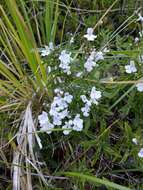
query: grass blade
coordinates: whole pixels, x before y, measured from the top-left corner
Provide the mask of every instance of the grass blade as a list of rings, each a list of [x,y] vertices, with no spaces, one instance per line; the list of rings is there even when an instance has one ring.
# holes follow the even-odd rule
[[[66,172],[63,174],[67,176],[79,178],[79,180],[85,180],[89,182],[91,182],[95,184],[99,184],[104,185],[108,187],[109,187],[119,190],[131,190],[131,189],[117,184],[109,181],[98,178],[94,176],[93,178],[93,176],[85,175],[80,173],[70,172]]]

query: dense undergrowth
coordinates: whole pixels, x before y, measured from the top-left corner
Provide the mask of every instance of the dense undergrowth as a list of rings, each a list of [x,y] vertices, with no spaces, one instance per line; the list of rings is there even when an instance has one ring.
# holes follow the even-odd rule
[[[143,32],[142,1],[100,0],[91,1],[82,0],[72,1],[56,0],[52,1],[46,0],[31,1],[27,0],[2,0],[0,8],[1,19],[0,24],[1,57],[0,64],[0,132],[1,136],[0,157],[0,189],[26,190],[37,189],[91,190],[89,189],[108,190],[116,189],[123,190],[143,190],[143,142],[142,138],[143,128]]]

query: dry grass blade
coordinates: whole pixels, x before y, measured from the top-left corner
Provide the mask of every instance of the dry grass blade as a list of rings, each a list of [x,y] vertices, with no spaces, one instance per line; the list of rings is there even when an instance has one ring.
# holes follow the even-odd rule
[[[13,169],[13,175],[12,173],[13,177],[13,190],[20,190],[20,179],[21,169],[18,165],[20,161],[20,153],[17,151],[15,151],[13,157],[13,163],[12,164],[14,165],[12,169]]]
[[[15,166],[12,168],[13,174],[13,190],[19,190],[23,188],[25,189],[32,190],[31,170],[30,167],[31,166],[37,171],[39,176],[43,181],[46,185],[48,185],[45,178],[40,170],[40,169],[37,163],[38,163],[38,161],[35,156],[33,149],[33,148],[35,144],[35,140],[36,138],[39,145],[40,149],[42,146],[40,139],[37,134],[35,136],[35,130],[36,132],[35,126],[32,115],[31,104],[31,102],[30,102],[27,107],[25,112],[22,118],[22,121],[19,128],[17,135],[17,144],[18,144],[16,149],[14,152],[13,165]],[[22,165],[24,167],[18,167]],[[25,177],[20,178],[22,177],[20,176],[25,176]],[[19,135],[19,134],[23,134],[24,135]],[[26,173],[26,177],[24,174]]]

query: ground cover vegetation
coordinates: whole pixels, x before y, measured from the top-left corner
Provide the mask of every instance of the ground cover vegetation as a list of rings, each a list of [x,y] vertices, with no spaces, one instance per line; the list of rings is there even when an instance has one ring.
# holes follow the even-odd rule
[[[0,57],[0,133],[1,137],[0,150],[0,189],[27,190],[37,189],[44,190],[48,189],[53,190],[61,189],[66,190],[111,190],[115,189],[122,190],[143,190],[143,142],[142,138],[143,130],[143,10],[143,1],[125,0],[45,0],[2,0],[0,7]]]

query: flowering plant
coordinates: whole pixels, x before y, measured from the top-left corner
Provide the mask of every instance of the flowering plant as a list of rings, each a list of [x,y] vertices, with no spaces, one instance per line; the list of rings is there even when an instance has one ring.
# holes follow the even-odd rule
[[[105,46],[104,48],[100,47],[100,50],[96,50],[94,44],[91,44],[99,37],[93,34],[94,30],[93,28],[88,28],[87,33],[82,37],[86,38],[85,45],[89,40],[88,49],[88,53],[86,48],[82,48],[78,51],[73,49],[73,43],[70,42],[67,48],[61,51],[60,48],[56,47],[55,48],[51,41],[48,48],[48,46],[41,50],[41,56],[49,56],[49,53],[53,55],[52,59],[51,64],[48,64],[47,71],[48,75],[53,77],[53,81],[51,85],[54,90],[53,93],[53,97],[50,103],[44,102],[45,107],[43,112],[38,116],[39,123],[42,131],[46,131],[49,135],[54,128],[59,128],[63,129],[63,134],[66,135],[70,134],[71,131],[82,131],[84,128],[84,124],[88,117],[90,118],[93,109],[97,109],[100,105],[101,100],[106,98],[106,87],[100,85],[106,83],[114,83],[114,77],[116,81],[124,78],[125,81],[129,74],[133,74],[138,72],[135,61],[129,58],[129,65],[128,63],[124,65],[123,69],[118,72],[120,72],[119,76],[110,77],[110,79],[106,78],[102,78],[106,75],[107,71],[103,71],[103,67],[114,54],[112,49],[110,49]],[[141,79],[136,76],[136,80],[138,81],[135,86],[139,92],[143,92],[143,84]],[[143,69],[142,64],[138,64],[138,68]],[[43,59],[46,65],[46,58]],[[87,55],[84,57],[85,53]],[[112,73],[109,74],[112,75]]]
[[[96,184],[95,175],[117,182],[113,178],[112,171],[116,170],[118,166],[126,172],[122,175],[123,185],[127,185],[139,189],[134,182],[140,180],[140,173],[134,181],[132,175],[132,169],[141,168],[143,159],[142,123],[143,103],[143,33],[142,29],[143,17],[137,10],[120,25],[113,24],[114,31],[110,30],[110,25],[106,24],[106,16],[117,1],[114,2],[100,19],[98,16],[91,16],[95,10],[90,14],[88,10],[72,8],[74,1],[67,7],[58,0],[54,1],[29,1],[3,0],[7,8],[0,6],[2,17],[0,24],[2,32],[0,40],[2,44],[2,53],[0,63],[0,111],[6,111],[8,119],[8,124],[5,131],[8,131],[8,143],[0,148],[5,147],[12,142],[13,154],[12,168],[13,184],[14,189],[24,188],[25,189],[32,189],[32,184],[38,175],[42,190],[45,186],[53,189],[56,186],[55,181],[51,184],[55,175],[59,175],[59,171],[78,171],[94,175],[95,184]],[[83,13],[84,18],[79,24],[74,34],[71,34],[71,26],[65,25],[69,12],[74,13],[71,17],[70,21],[75,22],[73,16],[77,10],[80,17]],[[79,181],[71,182],[69,186],[70,189],[85,189],[85,183],[80,186]],[[119,189],[123,189],[122,187],[106,180],[100,180],[101,184],[111,187],[115,186]],[[63,13],[66,8],[68,10],[63,23],[62,31],[60,30]],[[12,128],[12,132],[17,133],[9,140],[11,133],[8,127]],[[93,18],[94,22],[89,22],[87,14]],[[133,180],[126,181],[126,176],[131,177]],[[129,30],[132,23],[134,30]],[[114,11],[118,11],[116,8],[111,14],[115,15]],[[46,172],[44,166],[48,166]],[[63,180],[63,176],[57,179]],[[80,175],[85,179],[87,176]],[[71,181],[65,177],[64,180]],[[102,11],[98,15],[102,15]],[[58,19],[59,12],[61,14]],[[6,156],[2,156],[5,160]]]

